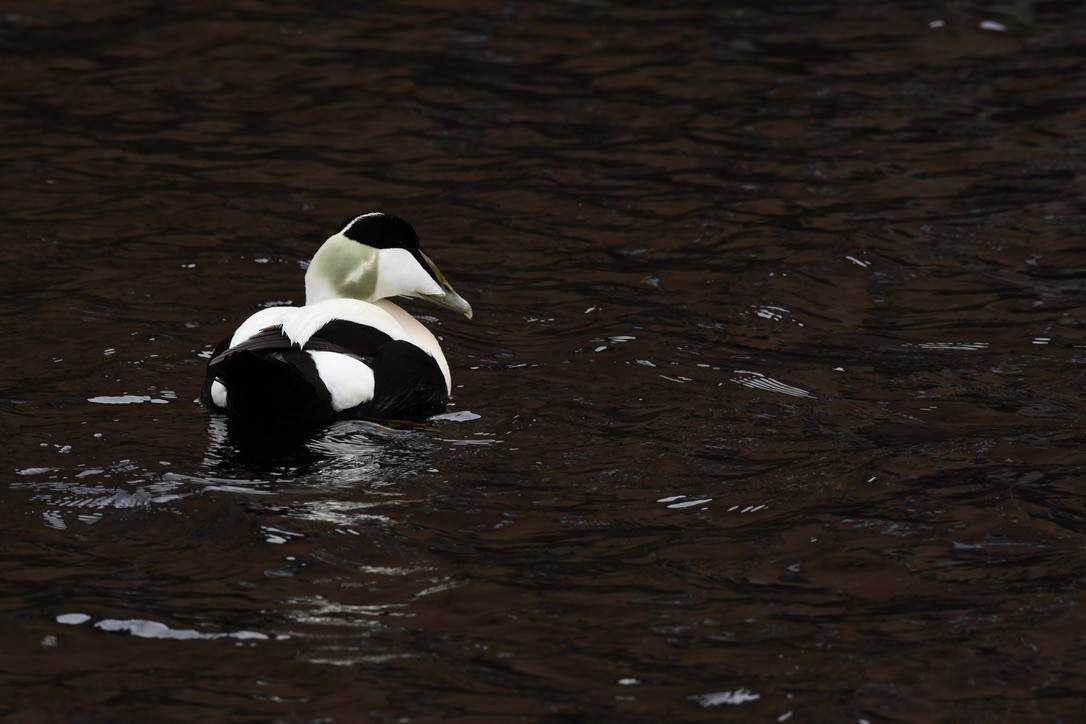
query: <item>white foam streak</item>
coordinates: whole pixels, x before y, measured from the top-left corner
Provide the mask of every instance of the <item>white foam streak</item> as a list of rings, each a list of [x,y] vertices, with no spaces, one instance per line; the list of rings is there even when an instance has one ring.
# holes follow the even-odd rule
[[[753,389],[758,389],[798,397],[814,399],[813,395],[807,391],[784,383],[758,372],[747,370],[734,370],[734,373],[741,376],[730,379],[730,381]]]

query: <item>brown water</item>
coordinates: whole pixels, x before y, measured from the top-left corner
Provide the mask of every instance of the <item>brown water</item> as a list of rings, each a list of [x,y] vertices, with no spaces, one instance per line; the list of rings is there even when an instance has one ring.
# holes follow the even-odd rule
[[[0,17],[0,182],[3,186],[0,417],[4,455],[0,476],[0,719],[13,722],[272,721],[1083,721],[1086,716],[1086,493],[1084,159],[1086,144],[1086,6],[1078,2],[704,2],[668,10],[602,2],[524,3],[271,3],[12,2]],[[405,216],[477,315],[471,322],[416,304],[442,336],[456,386],[451,414],[419,430],[340,422],[309,440],[239,440],[194,403],[209,347],[260,305],[302,301],[302,263],[346,216],[378,208]]]

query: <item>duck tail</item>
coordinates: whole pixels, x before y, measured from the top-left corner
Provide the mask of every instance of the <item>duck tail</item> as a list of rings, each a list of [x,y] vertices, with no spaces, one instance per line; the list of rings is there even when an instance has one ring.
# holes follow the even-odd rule
[[[324,419],[333,414],[331,395],[319,376],[315,364],[309,354],[299,349],[254,350],[248,349],[229,350],[211,361],[208,366],[208,379],[220,381],[227,390],[226,411],[231,417],[266,424],[286,424]]]

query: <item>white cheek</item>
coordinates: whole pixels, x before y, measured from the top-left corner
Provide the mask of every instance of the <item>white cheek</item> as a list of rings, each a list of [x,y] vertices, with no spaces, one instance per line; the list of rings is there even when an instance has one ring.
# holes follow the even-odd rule
[[[378,252],[378,274],[375,298],[385,298],[400,295],[416,296],[421,295],[440,295],[444,293],[442,289],[411,254],[406,250],[398,248],[383,249]]]

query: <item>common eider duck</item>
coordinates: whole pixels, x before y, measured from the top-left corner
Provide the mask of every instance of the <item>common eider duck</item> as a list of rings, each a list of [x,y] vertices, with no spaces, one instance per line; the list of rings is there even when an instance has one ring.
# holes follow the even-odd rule
[[[457,294],[432,260],[420,250],[418,235],[407,221],[386,213],[367,213],[354,218],[320,246],[305,273],[306,304],[300,307],[269,307],[255,313],[215,348],[209,360],[199,403],[240,420],[276,424],[315,422],[344,417],[399,419],[424,417],[444,408],[451,392],[450,368],[434,334],[388,298],[400,295],[425,299],[472,318],[470,304]]]

